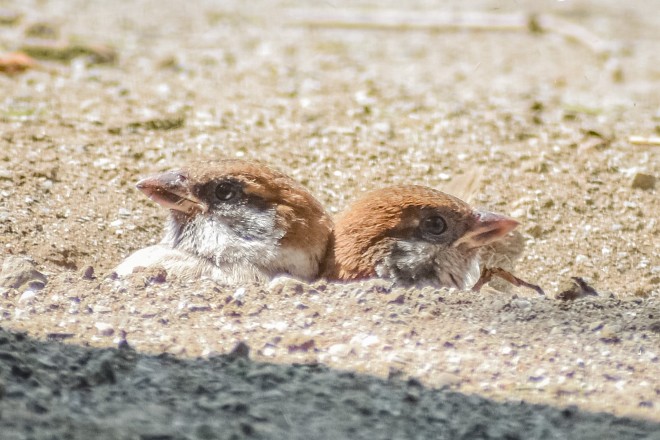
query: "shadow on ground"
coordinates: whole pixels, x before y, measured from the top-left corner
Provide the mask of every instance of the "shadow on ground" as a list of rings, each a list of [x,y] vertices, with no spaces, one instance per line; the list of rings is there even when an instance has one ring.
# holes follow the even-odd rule
[[[184,360],[167,355],[152,356],[138,353],[127,344],[120,344],[120,349],[99,349],[35,340],[22,333],[11,333],[0,329],[0,421],[3,439],[131,439],[298,438],[303,439],[360,438],[510,439],[658,439],[660,424],[601,413],[590,413],[573,408],[561,409],[522,402],[497,402],[473,395],[427,388],[415,380],[384,380],[372,376],[334,370],[321,365],[280,365],[254,362],[249,359],[247,346],[239,345],[232,353],[205,359]]]

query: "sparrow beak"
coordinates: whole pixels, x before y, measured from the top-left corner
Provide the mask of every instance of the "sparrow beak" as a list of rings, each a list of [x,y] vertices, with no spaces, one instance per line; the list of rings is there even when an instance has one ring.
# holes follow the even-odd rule
[[[192,214],[199,211],[204,212],[207,210],[205,205],[196,197],[192,194],[190,182],[184,173],[177,171],[169,171],[161,174],[143,179],[136,184],[136,188],[143,192],[149,198],[165,208],[182,212],[188,214]]]
[[[453,244],[454,247],[463,246],[471,249],[484,246],[506,235],[518,226],[519,222],[507,216],[486,211],[475,211],[474,216],[475,222],[472,228],[471,228]]]

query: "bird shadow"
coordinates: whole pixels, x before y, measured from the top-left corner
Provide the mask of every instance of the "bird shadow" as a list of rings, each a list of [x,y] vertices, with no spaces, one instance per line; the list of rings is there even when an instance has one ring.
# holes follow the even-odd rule
[[[656,438],[660,425],[651,421],[620,417],[607,413],[593,413],[573,407],[561,408],[524,402],[499,402],[476,395],[426,387],[415,379],[384,379],[354,372],[335,370],[321,364],[276,364],[252,361],[246,344],[239,344],[231,353],[204,358],[184,359],[167,354],[153,355],[137,352],[124,341],[116,348],[99,349],[35,339],[24,333],[11,332],[0,328],[0,424],[3,438],[132,439],[257,438],[280,439],[364,439],[419,438],[448,439],[623,439]]]

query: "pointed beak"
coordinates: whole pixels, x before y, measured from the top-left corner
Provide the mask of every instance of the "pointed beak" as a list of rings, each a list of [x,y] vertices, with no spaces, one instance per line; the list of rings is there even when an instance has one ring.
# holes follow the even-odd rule
[[[136,188],[143,192],[149,198],[165,208],[182,212],[188,214],[192,214],[196,212],[204,212],[207,210],[205,205],[196,197],[192,194],[190,183],[186,174],[180,171],[169,171],[161,174],[143,179],[136,184]]]
[[[462,246],[470,249],[484,246],[489,244],[506,235],[518,226],[519,222],[507,216],[486,211],[475,211],[474,216],[475,221],[473,227],[466,231],[464,235],[454,242],[454,247]]]

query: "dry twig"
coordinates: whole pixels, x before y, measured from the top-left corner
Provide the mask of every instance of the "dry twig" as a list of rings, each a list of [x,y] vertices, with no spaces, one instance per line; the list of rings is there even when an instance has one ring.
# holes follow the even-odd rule
[[[290,14],[290,24],[298,26],[371,30],[397,30],[401,31],[418,30],[425,30],[439,32],[472,31],[490,32],[495,31],[511,31],[555,34],[586,47],[596,54],[608,57],[613,51],[613,45],[585,28],[571,22],[545,14],[538,15],[525,13],[509,14],[498,14],[477,12],[473,13],[450,13],[438,11],[371,11],[367,12],[355,10],[341,11],[315,10],[293,10]]]
[[[660,137],[652,137],[634,136],[630,136],[628,140],[631,144],[638,145],[643,145],[660,146]]]

